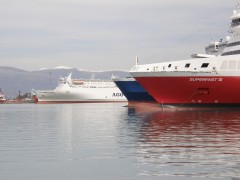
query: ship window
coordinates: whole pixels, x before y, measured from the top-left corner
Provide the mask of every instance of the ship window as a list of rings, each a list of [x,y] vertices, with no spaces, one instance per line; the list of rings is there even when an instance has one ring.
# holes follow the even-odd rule
[[[228,47],[240,45],[240,41],[235,42],[231,43],[230,43],[226,45]]]
[[[169,69],[171,66],[171,64],[169,64],[168,67]]]
[[[231,51],[223,53],[222,56],[230,55],[239,54],[240,54],[240,50],[235,50],[237,51]]]
[[[190,63],[187,63],[185,66],[185,68],[189,68],[190,67]]]
[[[209,64],[210,63],[203,63],[201,67],[202,68],[207,68]]]

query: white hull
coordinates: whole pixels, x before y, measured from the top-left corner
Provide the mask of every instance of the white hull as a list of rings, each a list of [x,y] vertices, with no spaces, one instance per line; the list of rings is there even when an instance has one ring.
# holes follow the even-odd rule
[[[119,89],[114,83],[113,81],[107,80],[109,81],[94,80],[86,81],[82,81],[81,85],[77,84],[73,84],[72,80],[69,78],[65,78],[65,79],[60,81],[58,87],[54,90],[33,90],[33,95],[35,95],[35,100],[39,103],[71,103],[92,102],[124,102],[128,100],[126,98]]]
[[[91,88],[93,89],[77,89],[70,91],[59,91],[53,90],[43,91],[41,90],[35,91],[39,103],[44,102],[103,102],[110,101],[108,102],[119,101],[127,101],[126,99],[119,90],[118,88],[108,88],[110,89],[104,88],[100,89],[96,88]]]

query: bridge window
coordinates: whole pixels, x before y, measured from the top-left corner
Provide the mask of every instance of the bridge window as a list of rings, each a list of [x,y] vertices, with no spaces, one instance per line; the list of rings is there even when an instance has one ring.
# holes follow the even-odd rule
[[[210,63],[203,63],[201,67],[202,68],[207,68],[209,64]]]
[[[168,67],[169,69],[171,66],[171,64],[169,64]]]
[[[190,63],[186,63],[188,64],[185,64],[185,68],[189,68],[190,67]]]
[[[231,51],[223,53],[222,56],[230,55],[239,54],[240,54],[240,50],[235,50],[237,51]]]

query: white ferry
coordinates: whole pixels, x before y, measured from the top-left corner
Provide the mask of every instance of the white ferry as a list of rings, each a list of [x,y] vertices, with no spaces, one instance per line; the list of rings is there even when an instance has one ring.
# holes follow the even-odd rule
[[[96,102],[126,102],[127,100],[126,98],[112,80],[98,80],[94,79],[92,80],[88,80],[72,79],[71,76],[71,72],[67,77],[61,78],[59,80],[58,86],[53,90],[32,90],[33,97],[37,103],[73,103]]]

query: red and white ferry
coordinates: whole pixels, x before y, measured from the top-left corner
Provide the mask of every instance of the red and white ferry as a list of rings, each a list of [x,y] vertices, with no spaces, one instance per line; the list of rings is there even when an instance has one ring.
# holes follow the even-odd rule
[[[137,65],[131,69],[130,73],[161,105],[180,106],[202,106],[207,107],[214,106],[240,106],[240,10],[238,6],[237,10],[234,10],[231,19],[231,33],[226,46],[220,56],[205,58],[195,58],[187,60],[183,60],[168,62],[157,63],[153,64]]]

